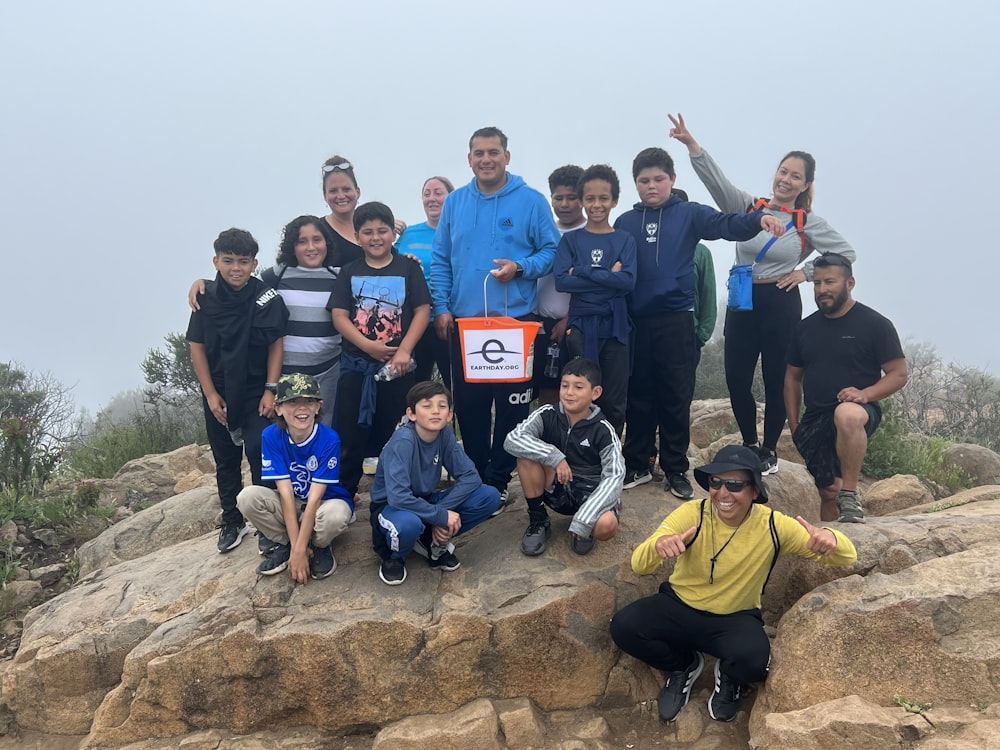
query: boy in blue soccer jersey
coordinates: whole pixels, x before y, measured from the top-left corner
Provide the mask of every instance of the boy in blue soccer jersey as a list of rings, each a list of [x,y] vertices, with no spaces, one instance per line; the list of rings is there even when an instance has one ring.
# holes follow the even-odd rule
[[[320,579],[328,576],[337,568],[330,541],[346,529],[353,517],[354,510],[351,495],[341,486],[339,478],[340,438],[334,430],[320,421],[322,403],[319,383],[310,375],[294,373],[282,377],[277,383],[275,406],[278,423],[265,428],[262,438],[263,478],[276,482],[277,490],[255,486],[245,488],[238,496],[238,506],[244,517],[256,526],[261,537],[260,549],[265,558],[256,569],[260,575],[275,575],[288,568],[295,583],[306,583],[309,577]]]

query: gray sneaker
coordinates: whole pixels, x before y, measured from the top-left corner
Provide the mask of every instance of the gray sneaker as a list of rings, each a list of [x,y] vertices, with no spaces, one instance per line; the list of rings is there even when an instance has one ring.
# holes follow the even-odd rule
[[[864,512],[860,496],[856,491],[844,490],[839,490],[836,501],[839,512],[838,522],[845,523],[865,523]]]
[[[550,522],[546,517],[544,520],[537,519],[530,522],[522,537],[520,548],[523,554],[530,556],[535,556],[540,555],[546,550],[546,540],[551,534]]]

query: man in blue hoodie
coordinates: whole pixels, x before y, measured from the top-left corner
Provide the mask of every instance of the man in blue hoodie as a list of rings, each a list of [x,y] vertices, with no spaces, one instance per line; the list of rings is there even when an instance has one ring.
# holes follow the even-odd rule
[[[434,322],[438,336],[446,340],[454,331],[456,318],[506,315],[524,320],[537,320],[536,279],[550,273],[560,236],[544,195],[526,185],[522,178],[506,171],[510,158],[505,134],[494,126],[478,129],[471,137],[468,162],[476,178],[447,196],[433,243],[431,270]],[[507,433],[528,416],[532,393],[531,383],[470,383],[465,380],[457,334],[450,337],[453,362],[457,363],[453,383],[457,414],[465,449],[484,481],[500,489],[502,501],[506,504],[506,488],[517,461],[502,448]],[[496,411],[491,435],[491,412]]]
[[[707,206],[687,201],[671,193],[676,176],[672,158],[661,147],[642,150],[633,161],[633,173],[640,202],[616,220],[614,227],[628,232],[637,240],[636,283],[628,305],[636,329],[633,368],[629,384],[624,452],[626,464],[625,490],[650,481],[649,456],[654,455],[656,431],[659,427],[660,466],[666,478],[664,489],[685,500],[693,497],[693,489],[686,475],[689,465],[686,453],[690,442],[690,407],[693,396],[697,346],[693,315],[696,279],[694,256],[698,241],[721,239],[740,241],[756,236],[762,229],[780,236],[785,228],[781,221],[760,211],[743,214],[723,214]]]

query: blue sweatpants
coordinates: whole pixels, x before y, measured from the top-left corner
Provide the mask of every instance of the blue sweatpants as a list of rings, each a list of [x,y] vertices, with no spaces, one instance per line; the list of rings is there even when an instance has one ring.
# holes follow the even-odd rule
[[[385,539],[385,547],[377,551],[381,553],[388,552],[389,557],[403,559],[409,554],[425,529],[425,523],[413,512],[385,505],[378,515],[378,522]],[[489,485],[481,485],[460,506],[450,509],[459,513],[461,520],[461,527],[459,534],[466,532],[492,516],[500,505],[499,490]],[[433,494],[426,500],[433,504],[438,504],[455,488],[450,488]]]

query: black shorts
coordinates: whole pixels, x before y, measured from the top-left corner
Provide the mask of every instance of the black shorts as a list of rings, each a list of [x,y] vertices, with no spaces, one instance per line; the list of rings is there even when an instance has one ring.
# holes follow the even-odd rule
[[[815,484],[819,489],[832,485],[841,474],[840,462],[836,452],[836,430],[833,410],[810,414],[808,410],[793,435],[793,442],[805,461],[807,469],[814,478]],[[865,427],[866,435],[870,438],[879,425],[882,417],[881,409],[877,404],[859,404],[869,414]]]
[[[546,489],[543,494],[542,500],[544,504],[560,515],[573,516],[586,501],[597,485],[595,481],[574,479],[568,484],[557,483],[550,489]],[[614,507],[610,509],[620,522],[621,500]]]

